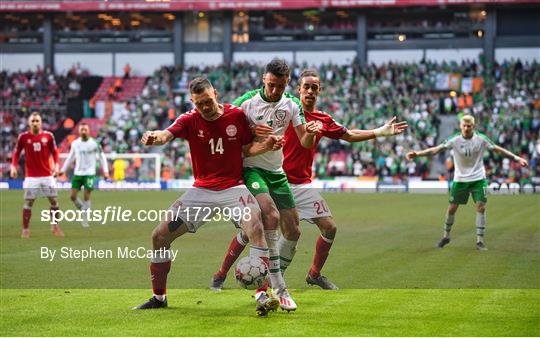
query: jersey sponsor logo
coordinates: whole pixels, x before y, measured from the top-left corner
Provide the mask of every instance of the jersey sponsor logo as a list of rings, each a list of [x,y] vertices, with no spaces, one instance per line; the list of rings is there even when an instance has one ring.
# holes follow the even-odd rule
[[[226,132],[229,137],[233,137],[237,134],[237,130],[236,126],[231,124],[232,125],[227,126],[226,131]]]
[[[199,129],[198,132],[198,137],[204,138],[204,131]]]

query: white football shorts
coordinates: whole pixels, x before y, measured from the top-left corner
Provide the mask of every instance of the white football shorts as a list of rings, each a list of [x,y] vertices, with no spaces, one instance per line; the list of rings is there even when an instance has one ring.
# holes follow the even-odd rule
[[[56,181],[53,176],[46,176],[44,177],[26,177],[23,182],[24,195],[24,199],[35,199],[40,196],[51,197],[57,197],[58,193],[57,190]]]
[[[191,188],[172,204],[168,209],[173,211],[175,216],[180,218],[187,225],[189,232],[195,232],[205,223],[209,221],[232,221],[235,226],[239,229],[243,219],[244,221],[254,217],[260,216],[260,208],[255,198],[249,191],[245,185],[240,185],[219,191],[215,191],[196,187]]]
[[[311,184],[289,184],[293,193],[300,220],[305,220],[311,223],[313,223],[312,219],[322,217],[331,217],[332,215],[326,202],[320,194],[320,189],[313,188]]]

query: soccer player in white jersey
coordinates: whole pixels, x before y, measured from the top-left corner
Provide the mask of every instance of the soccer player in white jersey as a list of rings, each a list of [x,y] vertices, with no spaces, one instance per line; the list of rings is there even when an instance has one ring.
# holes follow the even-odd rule
[[[104,178],[109,178],[109,170],[106,157],[102,151],[101,147],[94,139],[89,136],[89,125],[83,122],[79,124],[79,133],[80,137],[72,142],[70,151],[68,156],[62,167],[60,174],[64,174],[74,160],[75,160],[74,174],[72,178],[72,186],[70,198],[79,210],[89,210],[91,206],[91,193],[94,187],[94,181],[96,173],[96,161],[99,157]],[[82,227],[89,227],[87,215],[83,213]],[[83,201],[78,198],[78,193],[81,189],[84,186]]]
[[[280,263],[278,246],[280,221],[285,225],[283,235],[288,240],[297,241],[300,235],[299,224],[299,217],[292,192],[289,186],[286,175],[282,167],[283,161],[283,150],[279,149],[256,156],[245,158],[243,176],[247,187],[255,197],[261,207],[266,238],[269,247],[270,261],[270,274],[280,281],[272,284],[272,288],[277,291],[271,297],[277,296],[280,306],[283,310],[292,311],[296,310],[297,306],[287,290],[286,284],[280,271]],[[263,77],[263,88],[251,91],[232,102],[243,109],[252,128],[261,125],[272,127],[272,135],[283,136],[290,124],[294,128],[294,132],[303,147],[309,148],[313,147],[318,129],[317,125],[313,122],[306,124],[301,104],[298,99],[289,94],[283,94],[289,81],[290,70],[285,61],[276,58],[266,65]],[[213,275],[211,288],[220,290],[226,275]],[[266,294],[266,290],[261,290],[256,297],[260,297]]]
[[[419,156],[432,156],[448,149],[452,150],[455,169],[453,183],[450,191],[449,204],[446,215],[443,238],[438,242],[437,247],[442,248],[450,242],[450,233],[459,204],[467,204],[470,194],[476,204],[476,244],[478,250],[487,250],[484,239],[486,220],[485,214],[487,199],[486,193],[487,187],[486,175],[483,160],[484,150],[494,151],[515,161],[524,167],[528,167],[528,161],[495,144],[485,135],[475,130],[475,120],[473,116],[467,115],[461,119],[460,126],[461,131],[453,135],[440,145],[420,151],[412,151],[406,154],[406,159],[411,160]]]

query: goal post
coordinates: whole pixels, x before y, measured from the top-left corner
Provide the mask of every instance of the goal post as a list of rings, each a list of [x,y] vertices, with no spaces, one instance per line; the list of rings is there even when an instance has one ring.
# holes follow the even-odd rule
[[[124,180],[133,180],[143,182],[148,182],[152,181],[158,184],[161,182],[161,172],[162,162],[160,153],[105,153],[111,179],[114,179],[115,163],[116,160],[121,160],[125,162],[123,164],[117,165],[120,171],[124,171]],[[62,166],[68,156],[68,153],[63,153],[59,154],[60,160],[60,166]],[[72,174],[74,162],[67,171]],[[100,176],[103,171],[99,167],[98,172]],[[97,160],[98,166],[101,167],[101,161]]]

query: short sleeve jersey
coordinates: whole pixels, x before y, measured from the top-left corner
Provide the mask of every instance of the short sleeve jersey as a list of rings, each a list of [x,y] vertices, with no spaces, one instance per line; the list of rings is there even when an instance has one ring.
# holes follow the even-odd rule
[[[273,128],[273,135],[284,135],[290,124],[294,127],[305,124],[305,120],[302,108],[299,100],[295,96],[285,93],[278,102],[268,102],[264,96],[264,89],[258,89],[249,92],[234,101],[234,104],[242,108],[246,115],[249,122],[250,127],[265,124]],[[283,156],[283,149],[275,151],[269,151],[259,155],[246,158],[244,161],[244,167],[254,167],[275,172],[282,172]]]
[[[16,166],[22,151],[25,153],[25,165],[26,177],[44,177],[53,175],[50,160],[51,155],[55,163],[58,163],[58,153],[54,135],[48,131],[42,131],[36,135],[30,131],[26,131],[19,135],[12,159],[12,164]]]
[[[294,129],[290,125],[285,134],[285,143],[283,148],[284,156],[283,168],[288,178],[289,183],[294,184],[303,184],[311,182],[312,172],[312,166],[318,143],[323,136],[333,139],[339,139],[348,131],[345,127],[338,123],[327,113],[316,110],[312,112],[305,112],[305,117],[307,122],[316,121],[321,133],[317,135],[314,146],[309,149],[303,147],[300,142]]]
[[[469,182],[481,180],[486,178],[485,168],[483,162],[483,154],[486,149],[492,150],[495,146],[495,145],[487,136],[479,132],[474,132],[472,137],[468,139],[464,138],[461,133],[457,133],[448,138],[442,145],[447,149],[453,150],[453,157],[455,170],[454,173],[454,181],[459,182]]]
[[[238,185],[243,184],[242,175],[242,147],[252,142],[253,137],[243,110],[233,105],[225,104],[223,114],[217,119],[213,121],[208,121],[203,118],[196,108],[178,117],[172,125],[166,129],[176,137],[186,139],[189,143],[195,180],[194,187],[203,188],[216,191],[227,189]]]

